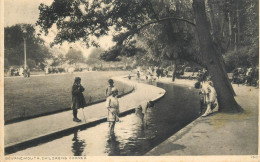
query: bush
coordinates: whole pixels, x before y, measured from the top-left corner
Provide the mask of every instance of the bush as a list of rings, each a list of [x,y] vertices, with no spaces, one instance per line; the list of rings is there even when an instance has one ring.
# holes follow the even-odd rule
[[[250,58],[252,58],[249,53],[249,48],[247,47],[242,47],[237,50],[238,51],[231,50],[233,51],[229,51],[223,55],[226,66],[227,72],[230,72],[236,68],[241,67],[247,67],[254,66],[251,64],[255,64],[251,61],[250,62]],[[258,62],[258,59],[257,60]]]
[[[31,59],[27,59],[27,66],[31,69],[36,67],[36,62],[35,61]]]

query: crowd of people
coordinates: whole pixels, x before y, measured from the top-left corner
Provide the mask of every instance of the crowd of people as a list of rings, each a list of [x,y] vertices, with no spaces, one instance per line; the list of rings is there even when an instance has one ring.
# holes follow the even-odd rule
[[[232,82],[235,84],[244,84],[246,85],[259,87],[259,68],[257,67],[253,68],[251,67],[249,68],[237,68],[233,71]]]
[[[19,76],[30,77],[30,69],[31,68],[27,67],[24,69],[23,67],[17,68],[15,68],[11,66],[9,70],[10,72],[10,76]]]

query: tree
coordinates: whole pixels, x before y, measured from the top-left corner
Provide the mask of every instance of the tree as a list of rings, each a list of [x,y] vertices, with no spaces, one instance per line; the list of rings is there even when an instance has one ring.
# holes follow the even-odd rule
[[[196,21],[196,26],[200,43],[200,48],[202,56],[206,59],[203,60],[207,67],[209,72],[212,77],[213,82],[217,92],[218,96],[219,105],[222,110],[231,111],[236,111],[240,110],[234,98],[233,93],[230,89],[230,88],[226,80],[227,79],[226,74],[223,70],[221,63],[220,57],[222,57],[218,52],[216,49],[210,36],[210,25],[208,21],[207,20],[205,9],[205,4],[204,0],[193,0],[193,7],[195,15]]]
[[[24,41],[23,37],[22,26],[25,28],[27,32],[25,36],[26,40],[27,50],[27,57],[28,59],[33,61],[37,64],[44,62],[46,58],[50,58],[51,54],[48,49],[44,44],[44,41],[35,34],[35,30],[33,25],[27,24],[19,24],[9,27],[5,27],[5,45],[4,43],[5,49],[5,57],[8,61],[10,65],[22,65],[24,62]]]
[[[101,48],[97,48],[93,49],[89,55],[89,56],[86,61],[87,64],[90,65],[100,65],[101,69],[102,67],[102,60],[100,58],[101,53],[102,53],[105,51]]]
[[[84,63],[85,61],[85,59],[81,51],[73,49],[74,48],[70,48],[67,54],[66,55],[66,59],[67,59],[69,64],[72,64],[77,65],[77,63]]]
[[[193,4],[190,0],[184,1],[180,1],[164,0],[160,1],[160,7],[165,7],[166,14],[156,14],[154,5],[158,1],[148,0],[136,0],[132,1],[124,0],[103,0],[90,2],[86,2],[82,0],[70,0],[62,1],[55,0],[49,7],[43,4],[39,7],[40,11],[40,16],[37,24],[41,26],[42,30],[47,34],[54,23],[57,25],[58,33],[56,36],[54,43],[61,43],[64,41],[73,42],[77,40],[81,40],[85,42],[87,46],[98,44],[91,36],[99,37],[107,34],[112,28],[116,33],[113,40],[118,43],[114,48],[117,52],[108,54],[109,56],[104,58],[114,59],[122,54],[121,50],[128,44],[135,35],[147,27],[156,24],[167,24],[168,31],[173,31],[176,27],[172,24],[184,23],[180,26],[186,27],[191,26],[196,27],[199,42],[200,52],[195,54],[196,56],[194,60],[207,67],[212,77],[218,96],[220,110],[228,111],[231,110],[237,110],[238,107],[233,95],[232,89],[227,77],[222,61],[222,56],[218,53],[218,49],[214,46],[210,32],[210,27],[207,19],[204,0],[193,0]],[[167,43],[168,48],[167,49],[170,53],[173,49],[171,47],[175,45],[173,32],[172,34],[171,32]],[[178,8],[179,9],[178,5],[186,9],[189,9],[190,12],[171,12]],[[192,9],[194,13],[196,21],[196,24],[189,20],[193,20],[193,14],[186,15],[192,13]]]

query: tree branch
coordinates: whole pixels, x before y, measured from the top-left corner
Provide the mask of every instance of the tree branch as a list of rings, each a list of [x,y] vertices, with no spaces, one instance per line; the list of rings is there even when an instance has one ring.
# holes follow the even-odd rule
[[[179,18],[173,17],[165,17],[167,18],[162,18],[158,20],[152,21],[149,22],[134,30],[128,32],[128,34],[126,34],[124,38],[119,42],[116,44],[121,45],[124,41],[124,40],[128,38],[131,35],[133,35],[137,33],[144,28],[152,24],[153,24],[169,20],[176,20],[185,22],[193,26],[196,26],[196,24],[186,19]]]

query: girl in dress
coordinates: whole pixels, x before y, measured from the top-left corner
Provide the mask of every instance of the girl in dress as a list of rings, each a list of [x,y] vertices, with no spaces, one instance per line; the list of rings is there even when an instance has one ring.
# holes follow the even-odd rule
[[[108,115],[107,120],[109,123],[109,132],[110,136],[115,133],[114,132],[115,123],[119,121],[119,102],[117,97],[118,93],[118,90],[116,88],[112,88],[111,93],[113,94],[107,98],[106,102],[106,106],[108,110]]]
[[[71,108],[73,111],[73,121],[77,122],[81,122],[81,121],[77,116],[77,111],[78,113],[77,109],[86,107],[86,102],[84,96],[82,92],[85,90],[83,86],[81,84],[81,79],[80,77],[76,77],[74,83],[72,87],[72,103]]]

